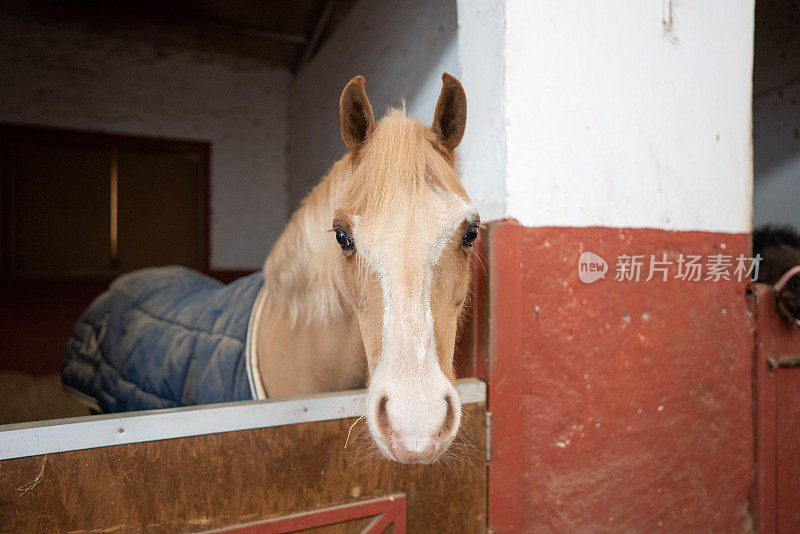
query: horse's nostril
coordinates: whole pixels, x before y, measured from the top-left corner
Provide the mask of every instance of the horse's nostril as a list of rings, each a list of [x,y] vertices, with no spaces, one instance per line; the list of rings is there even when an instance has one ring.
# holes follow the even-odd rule
[[[388,398],[385,394],[379,401],[378,406],[377,420],[379,429],[382,434],[387,437],[391,434],[391,427],[390,425],[387,410]]]
[[[454,426],[456,417],[455,416],[455,409],[454,409],[452,396],[448,394],[449,395],[445,395],[444,400],[447,406],[445,417],[442,427],[440,431],[440,436],[448,435],[452,430]]]

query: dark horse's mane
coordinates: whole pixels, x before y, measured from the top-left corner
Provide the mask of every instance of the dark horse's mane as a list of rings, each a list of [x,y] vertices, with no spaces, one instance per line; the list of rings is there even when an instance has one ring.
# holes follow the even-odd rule
[[[800,263],[800,233],[790,225],[765,225],[753,231],[753,255],[758,254],[762,257],[759,281],[771,284],[775,284],[778,280],[787,270]]]
[[[790,225],[765,225],[755,230],[752,237],[753,241],[753,251],[763,250],[768,247],[786,245],[795,248],[800,249],[800,234],[795,228]]]

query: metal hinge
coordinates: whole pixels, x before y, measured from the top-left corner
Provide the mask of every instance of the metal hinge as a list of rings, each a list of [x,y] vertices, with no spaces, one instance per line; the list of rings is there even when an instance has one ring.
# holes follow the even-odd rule
[[[489,462],[492,457],[492,413],[487,411],[485,415],[486,419],[485,421],[486,433],[486,461]]]
[[[784,357],[776,358],[770,356],[768,359],[768,365],[771,370],[775,370],[781,368],[796,368],[800,367],[800,355],[789,355]]]

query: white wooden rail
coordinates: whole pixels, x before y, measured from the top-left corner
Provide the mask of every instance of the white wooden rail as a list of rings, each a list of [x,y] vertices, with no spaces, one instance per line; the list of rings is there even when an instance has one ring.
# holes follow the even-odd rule
[[[365,390],[352,390],[288,399],[272,399],[185,407],[172,409],[132,412],[13,424],[0,426],[0,460],[76,450],[225,432],[363,416],[366,396]],[[474,378],[458,380],[457,388],[462,404],[485,402],[486,388],[483,382]]]

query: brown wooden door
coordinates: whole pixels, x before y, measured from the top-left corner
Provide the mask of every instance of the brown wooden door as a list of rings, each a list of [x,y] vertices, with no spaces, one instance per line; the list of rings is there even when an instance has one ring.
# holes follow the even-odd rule
[[[22,137],[16,140],[2,155],[9,160],[5,165],[8,196],[5,205],[8,211],[8,226],[3,236],[9,240],[7,250],[6,265],[12,277],[75,276],[100,273],[108,270],[110,265],[109,240],[110,151],[105,147],[76,145],[44,139],[30,139]]]
[[[198,151],[161,151],[138,149],[121,149],[118,153],[118,199],[119,269],[127,271],[154,265],[177,264],[205,271],[205,235],[203,224],[206,206],[204,195],[204,168],[200,161],[202,156]]]

